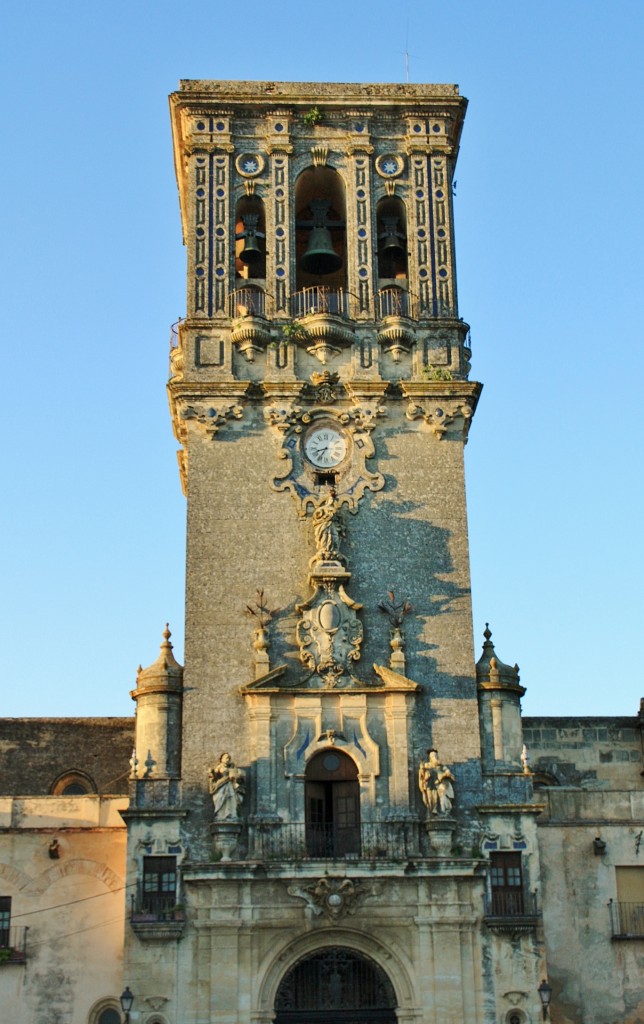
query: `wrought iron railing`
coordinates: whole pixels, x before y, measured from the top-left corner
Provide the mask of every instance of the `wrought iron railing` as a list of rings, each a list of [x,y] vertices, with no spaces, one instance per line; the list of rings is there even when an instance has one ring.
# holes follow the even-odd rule
[[[5,963],[21,963],[26,960],[27,952],[27,934],[28,928],[25,926],[16,926],[7,928],[0,928],[0,964]]]
[[[524,892],[522,888],[517,885],[516,889],[493,890],[485,895],[485,916],[489,918],[510,918],[536,917],[538,913],[537,892]]]
[[[234,319],[245,316],[249,316],[253,315],[262,316],[266,316],[266,293],[260,288],[256,286],[248,286],[234,290],[229,295],[228,299],[229,309],[229,316]]]
[[[291,295],[290,301],[291,305],[291,314],[294,319],[317,313],[327,313],[345,317],[349,317],[350,304],[349,295],[343,288],[332,288],[325,286],[311,286]]]
[[[379,860],[404,860],[419,855],[418,824],[407,821],[396,821],[342,826],[334,824],[280,823],[254,824],[251,829],[251,858],[263,860],[292,860],[337,858]]]
[[[146,893],[139,889],[136,894],[131,895],[131,920],[137,920],[146,919],[159,921],[174,920],[177,915],[181,916],[183,910],[177,904],[177,898],[176,893],[160,894],[154,894]]]
[[[377,294],[378,316],[381,319],[392,316],[413,317],[413,307],[411,297],[407,291],[399,287],[393,286],[381,289]]]
[[[644,938],[644,902],[627,902],[610,900],[609,909],[611,921],[612,934],[614,938]]]

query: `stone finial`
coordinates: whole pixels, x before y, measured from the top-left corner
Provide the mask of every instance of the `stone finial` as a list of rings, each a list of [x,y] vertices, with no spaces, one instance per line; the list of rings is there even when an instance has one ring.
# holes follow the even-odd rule
[[[266,627],[270,622],[277,609],[269,609],[263,588],[259,588],[256,593],[257,595],[255,601],[245,607],[245,613],[254,618],[256,622],[256,627],[253,637],[252,646],[255,653],[254,658],[255,678],[260,678],[270,672],[269,639]]]
[[[487,623],[484,632],[484,642],[481,656],[476,665],[477,683],[487,689],[500,689],[513,690],[521,696],[525,693],[525,688],[520,685],[518,665],[511,666],[504,663],[496,654],[489,623]]]
[[[405,669],[404,638],[402,632],[403,619],[411,610],[411,604],[408,600],[397,601],[393,590],[388,592],[387,597],[379,602],[378,608],[389,618],[391,629],[390,641],[392,652],[390,659],[391,668],[404,675]]]
[[[151,665],[144,669],[139,666],[137,673],[137,684],[135,694],[143,690],[152,688],[156,689],[160,688],[175,690],[181,690],[183,686],[183,668],[176,660],[173,653],[173,647],[170,642],[171,632],[167,622],[163,634],[163,640],[160,646],[160,652],[158,658]]]

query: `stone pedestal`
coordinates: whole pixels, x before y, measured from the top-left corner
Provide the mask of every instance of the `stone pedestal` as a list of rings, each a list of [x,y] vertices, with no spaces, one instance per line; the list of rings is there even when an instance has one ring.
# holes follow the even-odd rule
[[[226,820],[220,822],[216,821],[211,824],[210,829],[214,839],[216,849],[221,853],[221,860],[224,862],[231,861],[233,853],[237,845],[242,826],[240,821],[230,820]]]
[[[453,839],[456,828],[456,820],[450,817],[437,815],[426,819],[424,824],[429,840],[432,853],[438,856],[450,856],[452,851]]]

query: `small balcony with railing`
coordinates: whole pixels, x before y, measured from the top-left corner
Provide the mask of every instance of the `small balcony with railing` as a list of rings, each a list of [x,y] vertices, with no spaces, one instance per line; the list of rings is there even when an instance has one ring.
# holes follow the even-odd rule
[[[263,351],[270,340],[270,325],[267,316],[267,296],[264,290],[257,286],[248,285],[234,290],[228,297],[228,314],[232,321],[231,339],[249,362],[254,361],[255,357]]]
[[[27,958],[27,937],[28,927],[24,926],[14,926],[10,927],[0,928],[0,965],[9,964],[22,964],[26,962]]]
[[[301,336],[297,338],[309,352],[325,363],[353,341],[354,333],[350,295],[345,289],[314,285],[291,294],[290,305],[291,316],[301,329]]]
[[[537,891],[525,891],[523,887],[518,886],[512,889],[493,889],[484,895],[484,922],[490,930],[500,933],[509,933],[514,934],[533,931],[537,926],[539,918]]]
[[[628,940],[637,939],[644,940],[644,902],[626,902],[609,900],[609,908],[612,936],[612,940]]]
[[[146,893],[139,884],[136,892],[131,897],[130,923],[135,933],[143,940],[158,940],[162,939],[175,940],[180,938],[185,928],[186,916],[184,907],[176,902],[176,893],[161,894],[155,893]]]
[[[378,338],[385,351],[390,354],[394,362],[398,363],[404,354],[409,352],[415,337],[416,304],[414,298],[403,288],[396,286],[388,286],[380,289],[376,297],[376,315],[379,322],[378,333]]]

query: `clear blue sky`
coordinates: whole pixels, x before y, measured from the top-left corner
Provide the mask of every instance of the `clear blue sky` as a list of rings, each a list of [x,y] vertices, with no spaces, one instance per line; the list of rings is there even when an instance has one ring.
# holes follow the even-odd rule
[[[438,3],[433,0],[228,3],[115,0],[109,4],[40,1],[7,5],[0,25],[4,156],[1,166],[3,322],[2,715],[130,715],[136,665],[154,660],[167,618],[182,658],[184,510],[165,395],[169,327],[184,311],[184,264],[166,97],[182,78],[402,81],[407,46],[411,81],[457,82],[470,101],[457,173],[456,225],[461,315],[473,326],[473,376],[486,384],[466,451],[476,646],[489,619],[501,658],[521,665],[526,714],[635,714],[644,688],[642,668],[642,374],[641,311],[644,138],[642,128],[644,6],[640,0],[503,0]]]

